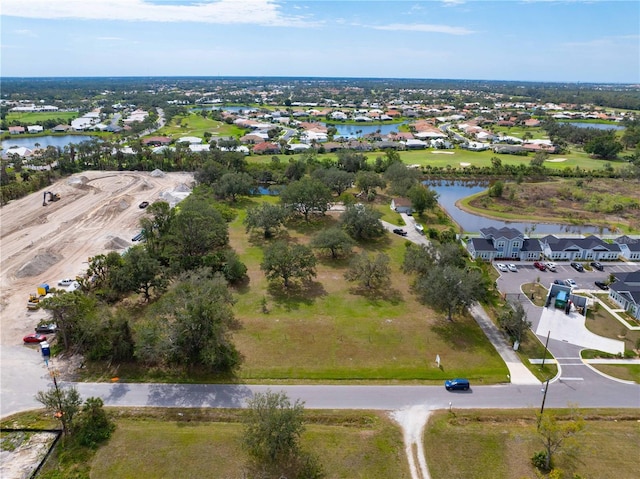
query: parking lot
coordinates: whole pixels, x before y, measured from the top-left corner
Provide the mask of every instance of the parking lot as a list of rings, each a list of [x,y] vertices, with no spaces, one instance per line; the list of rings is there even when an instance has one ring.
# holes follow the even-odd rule
[[[501,291],[507,293],[516,293],[520,292],[520,285],[524,283],[535,282],[539,279],[541,284],[547,287],[556,279],[565,280],[571,278],[577,283],[576,289],[600,290],[593,281],[604,281],[608,280],[610,274],[614,272],[630,272],[640,270],[640,263],[622,262],[602,262],[604,271],[590,270],[585,269],[583,272],[579,272],[570,266],[570,262],[556,262],[556,272],[542,271],[533,266],[533,262],[521,262],[509,260],[498,260],[494,262],[494,266],[501,276],[498,280],[498,286]],[[497,266],[499,263],[507,265],[511,263],[516,265],[517,272],[513,272],[509,271],[505,272],[499,270]]]

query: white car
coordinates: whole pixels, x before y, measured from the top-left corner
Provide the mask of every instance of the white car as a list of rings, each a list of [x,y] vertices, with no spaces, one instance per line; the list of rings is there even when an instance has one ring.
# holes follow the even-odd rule
[[[508,270],[507,266],[501,263],[496,263],[496,267],[497,267],[499,271],[504,272],[508,272]]]
[[[75,282],[75,279],[63,279],[59,281],[58,282],[58,286],[69,286]]]
[[[577,285],[577,283],[572,279],[566,279],[565,282],[566,285],[571,287],[572,288],[576,287]]]
[[[517,272],[517,268],[515,264],[508,264],[507,267],[509,271],[513,272]]]
[[[556,263],[552,262],[546,262],[545,265],[549,271],[555,272],[556,270]]]

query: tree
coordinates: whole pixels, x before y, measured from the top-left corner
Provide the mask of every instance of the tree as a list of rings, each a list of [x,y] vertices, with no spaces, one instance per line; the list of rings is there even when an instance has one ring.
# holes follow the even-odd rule
[[[248,408],[243,418],[244,428],[242,438],[243,445],[253,462],[250,466],[261,477],[269,478],[290,477],[295,477],[316,479],[324,476],[322,469],[316,458],[303,451],[300,444],[301,436],[305,429],[304,422],[304,405],[299,399],[292,404],[284,392],[276,393],[268,391],[264,393],[256,393],[248,402]]]
[[[337,164],[338,168],[351,173],[356,173],[361,170],[365,170],[367,166],[367,157],[361,153],[348,149],[341,149],[336,152],[336,156],[338,157]]]
[[[104,404],[101,398],[91,397],[86,399],[84,404],[76,420],[75,431],[74,435],[80,444],[94,449],[109,438],[115,428],[115,424],[110,419],[103,408]]]
[[[80,409],[82,402],[79,393],[75,387],[70,387],[64,388],[59,386],[54,375],[54,386],[47,391],[37,391],[35,399],[42,404],[48,411],[52,412],[57,419],[61,422],[63,429],[64,436],[69,436],[73,429],[73,422],[76,415]]]
[[[384,188],[386,185],[386,183],[382,177],[378,174],[374,172],[366,171],[359,171],[356,175],[356,185],[368,198],[370,193],[375,192],[375,188]]]
[[[165,261],[165,250],[168,241],[168,237],[175,215],[175,211],[166,201],[158,201],[153,203],[145,210],[146,214],[140,221],[146,250],[154,257],[161,261]]]
[[[378,254],[373,260],[366,252],[362,252],[361,254],[353,258],[345,275],[345,279],[352,282],[355,281],[368,290],[377,289],[384,285],[389,283],[389,279],[391,273],[389,256],[383,253]]]
[[[578,445],[576,436],[584,429],[585,425],[584,420],[580,415],[574,414],[567,420],[561,420],[551,414],[540,414],[539,419],[538,433],[544,448],[544,471],[550,471],[552,467],[554,455],[558,454],[561,447],[563,447],[565,453],[571,453]]]
[[[413,210],[420,215],[426,210],[436,208],[437,202],[438,194],[434,191],[419,183],[412,186],[407,192],[407,196],[411,201]]]
[[[270,238],[277,229],[284,224],[289,215],[289,211],[281,205],[275,205],[264,202],[257,206],[248,208],[246,212],[246,216],[243,221],[247,232],[256,229],[262,229],[264,238]]]
[[[311,247],[316,249],[327,250],[330,252],[332,258],[336,259],[340,255],[347,255],[351,253],[354,242],[351,238],[343,229],[336,227],[325,229],[323,229],[312,238],[311,243]]]
[[[213,185],[217,196],[223,198],[230,198],[232,202],[236,201],[237,196],[242,195],[249,195],[255,187],[255,183],[252,177],[248,174],[244,172],[232,172],[223,174],[221,178]]]
[[[392,194],[400,196],[406,196],[410,188],[419,183],[419,174],[418,170],[410,169],[402,162],[393,162],[386,170],[384,174],[384,178],[390,185],[390,190]]]
[[[420,300],[425,303],[431,305],[434,309],[447,312],[447,320],[452,321],[453,312],[460,312],[484,296],[484,284],[481,273],[475,270],[468,271],[454,266],[446,265],[437,265],[430,269],[416,280],[413,287]]]
[[[596,157],[604,159],[615,159],[620,152],[624,149],[623,145],[616,138],[615,133],[611,132],[597,136],[585,144],[584,149],[585,152],[593,155]]]
[[[282,203],[293,210],[304,214],[305,221],[309,221],[309,214],[313,212],[318,212],[324,214],[329,208],[330,203],[332,199],[331,191],[319,180],[306,177],[298,181],[293,182],[281,191],[280,195]]]
[[[382,214],[378,211],[365,205],[359,204],[351,206],[347,206],[344,213],[340,216],[340,220],[345,231],[355,240],[368,240],[384,236],[385,230],[380,220]]]
[[[490,187],[488,191],[488,195],[491,197],[495,197],[499,198],[502,197],[504,189],[504,184],[502,181],[498,180]]]
[[[527,315],[521,303],[516,303],[512,305],[508,303],[498,317],[498,321],[500,325],[507,333],[513,341],[522,342],[523,336],[527,329],[531,327],[532,323],[527,320]]]
[[[96,307],[96,300],[93,298],[84,294],[79,290],[71,292],[57,294],[40,302],[40,307],[51,312],[52,316],[52,321],[57,327],[57,336],[62,339],[62,346],[65,351],[72,351],[73,348],[78,351],[83,351],[87,346],[88,335],[86,334],[87,326],[87,322],[94,314]]]
[[[146,301],[150,301],[152,288],[158,294],[163,293],[166,287],[167,281],[163,274],[163,269],[159,261],[150,256],[150,255],[143,246],[133,246],[122,255],[123,265],[115,271],[114,286],[119,290],[125,292],[131,291],[143,294]]]
[[[289,287],[291,279],[297,278],[306,281],[316,276],[315,265],[316,267],[316,259],[312,251],[309,247],[297,244],[289,245],[283,241],[277,241],[265,249],[263,261],[260,266],[268,280],[282,279],[285,288]]]
[[[313,176],[323,182],[325,185],[339,196],[347,189],[351,187],[355,179],[355,174],[333,167],[332,167],[327,169],[321,168],[314,171]]]

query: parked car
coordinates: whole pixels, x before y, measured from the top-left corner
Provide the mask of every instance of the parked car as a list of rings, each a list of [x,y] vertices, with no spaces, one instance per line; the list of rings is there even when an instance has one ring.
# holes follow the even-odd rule
[[[596,281],[594,282],[597,287],[603,290],[608,290],[609,288],[609,287],[606,282],[602,281]]]
[[[56,332],[57,326],[54,324],[42,324],[35,327],[35,332],[38,333],[51,334]]]
[[[584,270],[584,268],[582,264],[577,262],[571,262],[570,264],[575,270],[579,272],[583,272]]]
[[[590,266],[598,270],[599,271],[603,271],[604,267],[603,266],[600,262],[596,261],[594,261],[590,263]]]
[[[537,261],[533,263],[533,266],[541,271],[545,271],[547,268],[545,264]]]
[[[58,282],[58,286],[68,286],[74,283],[76,279],[72,279],[68,278],[67,279],[63,279],[59,281]]]
[[[577,283],[572,279],[566,279],[565,281],[565,285],[570,287],[573,288],[577,286]]]
[[[561,285],[566,285],[565,281],[557,279],[552,283],[556,284]]]
[[[548,270],[555,273],[557,264],[553,262],[546,262],[545,265]]]
[[[37,333],[32,333],[23,337],[23,342],[26,343],[40,343],[47,340],[47,338],[45,335]]]
[[[445,381],[445,387],[448,391],[455,390],[467,390],[470,388],[470,384],[468,380],[460,378],[448,380]]]
[[[394,230],[393,228],[393,233],[403,236],[407,236],[408,233],[404,230],[400,228],[395,228]]]
[[[144,201],[139,204],[139,208],[142,209],[147,208],[145,207],[149,206],[149,202],[148,201]]]
[[[517,272],[517,268],[516,265],[511,263],[507,265],[508,270],[512,272]]]
[[[499,271],[504,272],[508,272],[508,269],[506,265],[501,263],[496,263],[496,267],[497,267]]]

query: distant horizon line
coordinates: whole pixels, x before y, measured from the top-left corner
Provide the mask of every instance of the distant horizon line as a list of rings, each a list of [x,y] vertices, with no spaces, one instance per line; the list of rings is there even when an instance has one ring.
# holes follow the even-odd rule
[[[339,80],[400,81],[446,81],[469,82],[490,82],[523,83],[559,84],[594,85],[611,85],[640,86],[640,81],[634,82],[599,81],[589,81],[533,80],[521,80],[487,79],[478,78],[474,79],[452,78],[395,77],[360,77],[338,76],[300,76],[278,75],[101,75],[79,75],[75,76],[0,76],[0,81],[9,80],[37,80],[62,79],[163,79],[285,79]]]

